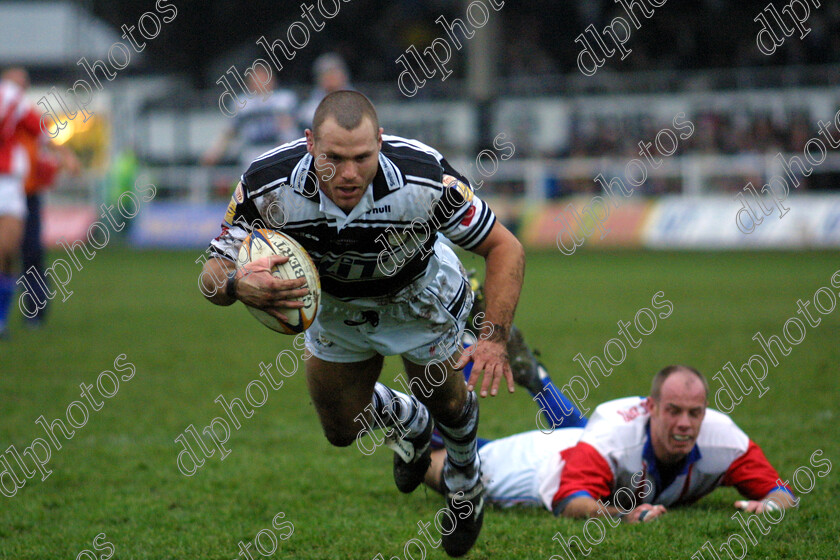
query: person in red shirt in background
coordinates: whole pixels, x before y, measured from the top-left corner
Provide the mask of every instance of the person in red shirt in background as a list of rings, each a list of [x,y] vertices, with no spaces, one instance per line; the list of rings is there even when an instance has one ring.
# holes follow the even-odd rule
[[[26,151],[20,141],[20,133],[26,132],[36,137],[42,134],[40,126],[40,115],[34,105],[25,98],[23,88],[17,83],[20,79],[19,69],[9,69],[0,74],[0,337],[7,337],[7,321],[16,285],[14,274],[16,269],[27,211],[24,190],[24,180],[29,170],[29,163]]]
[[[0,339],[7,336],[8,317],[16,287],[15,271],[22,244],[25,248],[24,271],[33,265],[44,277],[43,254],[40,238],[40,204],[39,193],[52,184],[60,167],[65,166],[75,174],[80,168],[78,161],[69,149],[52,145],[40,126],[40,114],[35,106],[24,97],[30,84],[28,73],[23,68],[9,68],[0,74]],[[44,302],[49,299],[42,294]]]

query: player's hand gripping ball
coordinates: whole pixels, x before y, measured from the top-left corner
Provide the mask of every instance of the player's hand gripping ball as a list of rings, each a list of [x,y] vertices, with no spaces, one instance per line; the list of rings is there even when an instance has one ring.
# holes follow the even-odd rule
[[[291,237],[276,231],[265,229],[255,229],[243,242],[237,260],[237,270],[251,262],[272,255],[281,255],[290,258],[287,262],[273,266],[272,275],[279,279],[305,278],[309,294],[296,299],[304,302],[304,308],[288,308],[279,310],[290,320],[285,323],[260,309],[245,305],[251,314],[265,326],[280,333],[292,335],[302,332],[309,328],[316,317],[320,302],[321,287],[317,269],[311,258],[303,247]]]

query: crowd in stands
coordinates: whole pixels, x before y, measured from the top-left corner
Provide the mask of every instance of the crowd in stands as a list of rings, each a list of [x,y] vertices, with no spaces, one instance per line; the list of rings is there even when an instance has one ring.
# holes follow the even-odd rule
[[[641,72],[682,76],[714,76],[747,68],[766,68],[786,86],[797,85],[795,67],[840,64],[840,3],[822,2],[820,8],[813,7],[805,25],[811,30],[806,37],[789,36],[771,57],[761,53],[755,43],[761,25],[754,19],[769,5],[767,0],[695,0],[691,2],[669,2],[654,8],[651,19],[644,19],[638,6],[635,10],[642,28],[633,30],[627,45],[633,51],[627,58],[609,57],[597,78],[606,82],[612,75],[625,85]],[[394,83],[403,67],[395,62],[413,44],[420,52],[435,39],[447,35],[437,19],[464,19],[468,3],[439,0],[376,0],[342,3],[340,16],[328,21],[329,29],[312,35],[309,45],[277,76],[280,87],[303,88],[314,79],[314,60],[326,51],[337,53],[346,63],[354,82],[377,102],[400,99],[396,87],[375,87]],[[624,7],[630,0],[536,0],[520,3],[505,2],[501,10],[489,12],[499,34],[498,70],[502,80],[499,95],[511,95],[510,83],[533,83],[533,95],[570,98],[579,94],[570,83],[584,78],[576,66],[581,45],[574,41],[590,24],[600,31],[616,17],[628,18]],[[801,153],[807,140],[817,135],[816,122],[829,117],[795,105],[773,109],[734,105],[726,108],[696,105],[685,111],[697,128],[689,140],[681,142],[674,156],[710,154],[748,158]],[[652,140],[657,132],[669,124],[640,112],[616,115],[591,115],[572,112],[565,142],[553,149],[538,149],[526,138],[535,125],[533,116],[523,116],[521,125],[510,131],[517,140],[517,157],[610,157],[625,161],[639,157],[638,140]],[[244,62],[265,54],[255,45],[249,9],[273,18],[274,24],[261,26],[259,33],[269,37],[282,37],[298,13],[276,11],[278,4],[270,0],[256,0],[247,6],[225,7],[221,3],[209,2],[228,30],[226,42],[239,44]],[[431,79],[412,101],[464,95],[457,82],[466,76],[466,50],[453,53],[449,66],[455,73],[446,83]],[[761,177],[710,177],[710,189],[739,191],[748,180],[761,181]],[[651,178],[641,190],[653,193],[682,190],[679,180]],[[592,180],[559,184],[548,189],[558,193],[596,189]],[[218,77],[210,64],[203,64],[198,83],[210,84]],[[200,58],[205,62],[221,55],[205,40]],[[808,177],[804,188],[819,188],[826,175]],[[213,37],[214,17],[208,18],[202,37]],[[698,77],[696,91],[711,87]],[[646,0],[632,0],[635,4],[652,5]],[[682,83],[682,93],[694,92]],[[230,45],[217,50],[230,53]],[[620,85],[617,91],[633,91]]]
[[[772,157],[779,153],[801,155],[808,140],[817,136],[816,122],[824,116],[811,116],[807,110],[767,111],[733,107],[726,110],[706,108],[686,115],[696,128],[688,139],[681,141],[672,157],[684,155],[703,155],[734,156],[754,161],[762,157]],[[591,158],[605,157],[626,161],[636,158],[642,159],[638,141],[652,142],[658,132],[670,126],[669,122],[659,122],[644,115],[637,114],[629,117],[597,117],[575,116],[572,121],[569,149],[555,156]],[[750,181],[761,186],[763,179],[760,174],[711,176],[704,187],[709,191],[739,191]],[[551,194],[558,195],[574,192],[596,192],[597,187],[592,180],[555,181],[549,188]],[[682,186],[679,180],[664,178],[651,178],[639,190],[650,195],[682,191]],[[816,175],[810,178],[803,178],[804,185],[799,189],[819,188],[822,180]],[[654,145],[649,149],[655,157],[662,157]]]
[[[840,62],[840,3],[823,1],[818,9],[808,2],[811,12],[805,24],[811,30],[803,40],[796,31],[771,57],[763,54],[756,48],[756,36],[762,26],[754,20],[768,4],[768,0],[698,0],[678,2],[674,0],[654,9],[650,20],[640,16],[641,27],[633,30],[627,45],[633,52],[623,61],[618,55],[608,59],[602,71],[685,70],[835,63]],[[347,62],[357,82],[391,82],[401,70],[395,61],[412,44],[421,51],[436,38],[446,35],[436,20],[442,15],[450,22],[457,18],[465,19],[466,3],[441,0],[374,0],[363,2],[341,2],[341,14],[327,21],[325,30],[312,34],[308,43],[283,70],[281,87],[309,83],[311,64],[320,52],[338,52]],[[244,4],[211,0],[203,10],[184,10],[149,48],[150,65],[192,73],[195,81],[211,86],[218,77],[218,66],[235,52],[245,56],[261,56],[255,42],[258,37],[285,38],[289,25],[300,18],[300,10],[272,0],[253,0]],[[577,74],[577,56],[581,48],[574,40],[591,24],[600,31],[616,17],[628,17],[618,0],[532,0],[528,2],[505,1],[501,9],[490,14],[501,35],[498,68],[503,76],[511,77]],[[118,28],[146,5],[145,0],[126,0],[120,3],[92,0],[96,13]],[[464,50],[453,54],[450,65],[455,72],[453,79],[465,76]]]
[[[802,152],[808,139],[817,135],[816,119],[803,110],[793,110],[777,114],[766,111],[751,111],[734,107],[728,110],[702,110],[686,115],[696,128],[690,137],[680,143],[674,155],[695,154],[737,155],[744,154],[774,154],[778,152]],[[636,114],[631,116],[585,117],[577,116],[573,117],[570,147],[566,155],[588,157],[624,155],[635,157],[639,149],[637,145],[639,140],[652,141],[657,132],[670,125],[667,121],[657,122],[646,115]]]

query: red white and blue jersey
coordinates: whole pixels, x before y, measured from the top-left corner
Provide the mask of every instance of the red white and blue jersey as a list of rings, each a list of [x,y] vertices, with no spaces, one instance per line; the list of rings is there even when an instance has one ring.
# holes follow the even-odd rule
[[[26,154],[19,140],[18,134],[29,134],[35,137],[42,135],[40,124],[40,116],[34,105],[27,100],[22,89],[10,81],[0,81],[0,175],[14,175],[23,176],[26,171]]]
[[[606,402],[596,408],[577,444],[560,452],[560,475],[559,486],[552,500],[552,510],[559,514],[570,499],[582,496],[607,500],[626,509],[632,506],[629,502],[677,506],[693,503],[719,486],[734,486],[747,499],[760,499],[776,489],[791,490],[779,484],[779,476],[760,449],[726,414],[707,408],[695,445],[687,457],[682,468],[671,481],[663,483],[651,442],[648,399],[641,397],[630,397]]]
[[[256,159],[245,173],[232,198],[220,235],[209,244],[213,256],[235,260],[242,242],[253,226],[280,230],[294,238],[305,248],[317,266],[323,291],[345,301],[363,298],[386,298],[438,268],[434,247],[439,232],[464,249],[474,249],[486,239],[495,222],[494,213],[474,193],[467,180],[453,169],[438,151],[417,141],[384,134],[377,173],[360,202],[348,214],[341,210],[319,190],[316,172],[321,173],[329,164],[315,161],[308,153],[304,139],[282,145]],[[444,175],[455,177],[458,181],[444,181]]]

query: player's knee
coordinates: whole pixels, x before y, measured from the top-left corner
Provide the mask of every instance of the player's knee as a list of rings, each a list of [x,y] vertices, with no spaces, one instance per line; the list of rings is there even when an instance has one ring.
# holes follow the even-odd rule
[[[357,437],[358,433],[342,429],[332,428],[324,428],[324,434],[331,445],[338,447],[347,447],[353,444]]]

